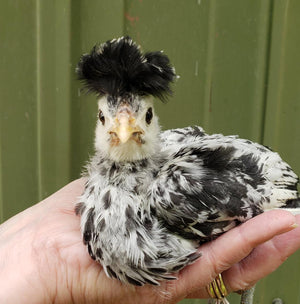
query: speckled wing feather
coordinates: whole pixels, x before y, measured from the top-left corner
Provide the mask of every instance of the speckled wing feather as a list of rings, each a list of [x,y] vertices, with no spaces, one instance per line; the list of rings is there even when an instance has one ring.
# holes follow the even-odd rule
[[[233,136],[224,136],[220,134],[208,135],[199,127],[189,127],[187,128],[170,130],[162,133],[161,138],[164,145],[163,150],[166,160],[162,166],[151,188],[151,198],[159,216],[163,219],[169,230],[189,239],[196,239],[202,242],[210,240],[239,224],[266,210],[285,206],[288,202],[298,198],[297,186],[298,178],[287,163],[282,160],[278,154],[261,145]]]
[[[85,189],[76,208],[76,213],[81,215],[81,221],[84,243],[88,246],[88,251],[92,258],[101,263],[107,276],[118,279],[123,282],[138,285],[148,284],[159,285],[159,280],[170,280],[175,279],[173,273],[191,263],[201,255],[197,251],[197,243],[186,241],[177,235],[170,233],[157,217],[147,197],[147,188],[152,183],[154,170],[156,170],[157,161],[145,160],[120,164],[96,154],[87,166],[87,173],[88,179]]]

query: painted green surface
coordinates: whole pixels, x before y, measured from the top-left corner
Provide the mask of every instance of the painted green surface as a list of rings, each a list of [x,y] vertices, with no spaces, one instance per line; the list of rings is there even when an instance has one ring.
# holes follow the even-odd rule
[[[38,1],[36,9],[37,56],[36,60],[37,64],[37,70],[36,74],[37,82],[37,136],[38,144],[37,148],[38,156],[37,160],[38,172],[38,193],[40,199],[44,198],[69,181],[70,177],[70,137],[71,133],[70,116],[71,103],[70,92],[70,82],[72,77],[71,64],[71,59],[70,22],[70,1]]]
[[[129,1],[126,13],[126,31],[138,41],[142,41],[145,49],[163,49],[170,57],[180,77],[175,86],[175,97],[168,106],[163,105],[158,107],[161,115],[163,126],[167,128],[192,124],[202,124],[209,132],[222,132],[226,134],[238,133],[242,136],[259,141],[261,137],[264,110],[266,67],[268,43],[270,1],[264,1],[180,1],[169,0],[160,2],[142,1]]]
[[[267,95],[267,102],[264,135],[264,143],[279,151],[284,158],[290,163],[298,174],[300,174],[300,162],[299,158],[300,152],[300,80],[300,36],[299,32],[300,24],[300,1],[274,1],[272,30],[271,35],[271,44],[269,62],[269,73]]]
[[[1,207],[2,213],[1,218],[6,218],[27,207],[34,203],[38,198],[37,194],[38,180],[36,158],[37,160],[37,97],[36,90],[37,86],[36,77],[37,64],[36,59],[36,43],[37,45],[35,17],[36,19],[36,6],[34,1],[0,1],[0,32],[1,42],[0,53],[0,64],[1,68],[0,77],[0,98],[1,106],[0,110],[1,124],[0,131],[1,135],[1,166],[0,170],[1,178]]]
[[[300,2],[296,0],[249,0],[245,1],[233,0],[57,0],[50,1],[36,0],[0,1],[0,120],[0,221],[6,219],[43,198],[79,176],[83,166],[93,152],[93,140],[96,117],[96,103],[94,97],[81,95],[74,71],[81,54],[89,51],[94,44],[126,34],[130,35],[147,50],[163,50],[168,54],[180,77],[174,85],[174,97],[166,104],[156,103],[163,129],[200,123],[207,131],[228,134],[235,134],[261,142],[280,152],[300,175],[299,151],[300,147],[300,88],[299,84],[300,66]],[[282,297],[286,303],[300,303],[300,257],[299,252],[274,273],[259,283],[254,303],[271,303],[274,297]],[[239,303],[239,297],[232,294],[230,303]],[[206,303],[199,300],[185,300],[184,303]]]

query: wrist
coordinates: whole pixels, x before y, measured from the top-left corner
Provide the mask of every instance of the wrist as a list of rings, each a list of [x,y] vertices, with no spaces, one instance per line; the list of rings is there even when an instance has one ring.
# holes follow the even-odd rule
[[[40,237],[40,231],[38,223],[35,219],[40,217],[37,216],[38,210],[38,205],[37,205],[19,214],[0,226],[0,280],[1,284],[0,293],[0,303],[14,304],[15,303],[23,304],[28,303],[54,303],[56,288],[55,275],[53,276],[54,269],[47,260],[47,255],[45,252],[43,238]]]

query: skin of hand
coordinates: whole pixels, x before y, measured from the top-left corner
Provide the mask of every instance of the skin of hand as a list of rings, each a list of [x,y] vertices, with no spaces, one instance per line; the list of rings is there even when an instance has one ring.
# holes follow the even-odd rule
[[[156,287],[150,286],[136,287],[122,284],[116,280],[107,278],[101,266],[90,258],[86,248],[83,244],[80,229],[80,221],[74,212],[74,204],[84,188],[84,179],[79,179],[69,184],[48,198],[8,220],[0,226],[0,302],[8,304],[13,303],[45,303],[124,303],[133,304],[138,303],[149,304],[176,303],[185,298],[209,298],[205,287],[220,273],[229,292],[248,288],[273,271],[300,247],[300,229],[296,224],[300,224],[300,216],[296,217],[283,210],[268,211],[231,230],[217,239],[202,246],[199,250],[203,255],[193,264],[187,267],[178,274],[178,280],[170,282],[162,282],[161,286]]]

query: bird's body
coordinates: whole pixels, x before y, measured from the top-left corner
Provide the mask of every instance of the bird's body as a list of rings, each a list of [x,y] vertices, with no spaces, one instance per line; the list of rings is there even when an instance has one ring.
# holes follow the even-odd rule
[[[169,90],[169,83],[175,75],[166,56],[160,53],[141,54],[138,48],[129,37],[108,42],[94,49],[90,55],[84,55],[79,65],[79,75],[86,83],[89,90],[99,92],[99,120],[97,124],[95,145],[96,153],[86,167],[87,182],[85,190],[76,207],[76,212],[81,215],[81,225],[84,242],[87,246],[91,257],[101,263],[107,275],[135,285],[156,284],[163,279],[175,279],[173,274],[194,261],[199,257],[198,248],[203,243],[211,240],[239,224],[267,210],[298,204],[299,196],[297,189],[298,178],[287,163],[282,160],[278,154],[263,146],[234,136],[224,136],[220,134],[207,135],[201,127],[189,127],[161,132],[153,107],[152,95],[160,97]],[[125,55],[130,58],[130,64],[126,63]]]

